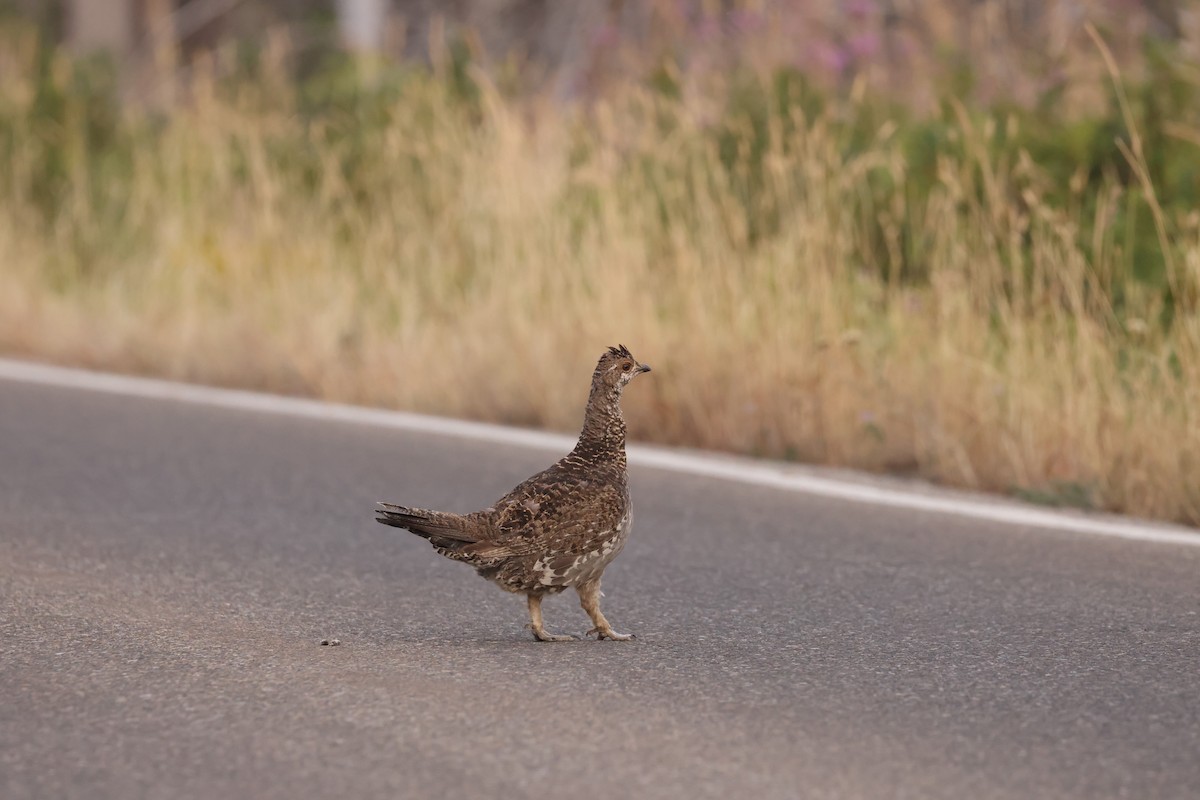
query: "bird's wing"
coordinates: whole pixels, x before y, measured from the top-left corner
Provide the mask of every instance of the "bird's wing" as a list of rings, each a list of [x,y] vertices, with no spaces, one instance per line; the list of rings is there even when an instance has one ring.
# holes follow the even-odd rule
[[[626,513],[628,494],[623,484],[577,476],[554,475],[548,470],[517,487],[497,503],[490,519],[493,532],[487,544],[506,548],[512,556],[549,551],[583,553],[589,549],[589,543],[612,532]]]

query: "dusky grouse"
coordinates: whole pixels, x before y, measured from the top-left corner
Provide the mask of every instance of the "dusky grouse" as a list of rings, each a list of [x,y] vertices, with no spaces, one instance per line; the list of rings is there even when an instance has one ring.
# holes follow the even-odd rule
[[[600,610],[602,572],[622,549],[628,537],[632,520],[626,465],[626,427],[619,403],[623,390],[635,375],[651,371],[649,366],[639,363],[624,345],[607,349],[594,371],[582,430],[574,450],[554,465],[524,481],[490,507],[466,515],[379,503],[376,510],[377,522],[405,529],[430,541],[439,554],[474,566],[479,574],[509,592],[526,594],[533,635],[540,641],[566,641],[575,637],[548,633],[544,628],[541,610],[542,597],[574,587],[594,626],[589,632],[600,639],[627,640],[633,636],[615,632]]]

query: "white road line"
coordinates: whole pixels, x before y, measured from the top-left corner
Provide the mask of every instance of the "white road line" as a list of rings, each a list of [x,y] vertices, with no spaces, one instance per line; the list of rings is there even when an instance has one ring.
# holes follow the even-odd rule
[[[1060,512],[944,493],[925,493],[803,473],[773,462],[749,463],[734,459],[632,444],[628,450],[633,465],[879,506],[954,515],[1004,524],[1152,542],[1200,546],[1200,530],[1106,515],[1094,516]],[[0,379],[133,397],[157,399],[327,421],[338,421],[558,452],[571,449],[576,437],[430,416],[135,377],[0,359]]]

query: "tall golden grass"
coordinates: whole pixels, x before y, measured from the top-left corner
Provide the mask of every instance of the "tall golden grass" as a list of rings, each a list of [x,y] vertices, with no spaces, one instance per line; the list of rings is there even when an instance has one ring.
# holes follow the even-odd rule
[[[1173,325],[1162,326],[1164,293],[1125,280],[1128,260],[1102,217],[1128,198],[1116,182],[1093,204],[1046,205],[1038,188],[1047,176],[1027,154],[996,155],[997,125],[960,107],[927,202],[906,206],[907,164],[892,122],[882,121],[869,144],[848,155],[835,107],[817,114],[770,107],[762,152],[752,153],[752,134],[718,143],[707,114],[642,87],[627,86],[585,110],[505,97],[476,74],[477,102],[467,104],[438,76],[411,74],[381,119],[305,118],[292,82],[268,69],[253,83],[227,92],[198,78],[188,102],[162,117],[127,109],[119,125],[136,145],[108,168],[89,164],[91,143],[83,115],[47,136],[12,132],[0,211],[0,350],[33,358],[565,430],[578,426],[589,371],[602,348],[621,341],[656,371],[626,399],[634,438],[918,476],[946,484],[1036,496],[1164,519],[1200,523],[1200,221],[1166,219],[1147,180],[1140,188],[1159,218],[1176,303]],[[15,120],[37,100],[25,54],[9,49],[0,96]],[[51,145],[65,154],[52,215],[30,177]],[[67,86],[75,68],[60,56],[50,78]],[[900,269],[915,252],[926,277],[908,281]],[[1134,139],[1128,159],[1143,175],[1146,155]],[[1112,282],[1123,282],[1121,312],[1110,306]]]

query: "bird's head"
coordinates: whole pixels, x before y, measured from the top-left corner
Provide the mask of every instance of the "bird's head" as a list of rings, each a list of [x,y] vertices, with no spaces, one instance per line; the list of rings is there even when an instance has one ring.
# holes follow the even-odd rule
[[[623,344],[616,347],[611,347],[601,356],[594,374],[594,382],[602,384],[607,387],[620,391],[637,375],[652,371],[649,366],[638,362]]]

